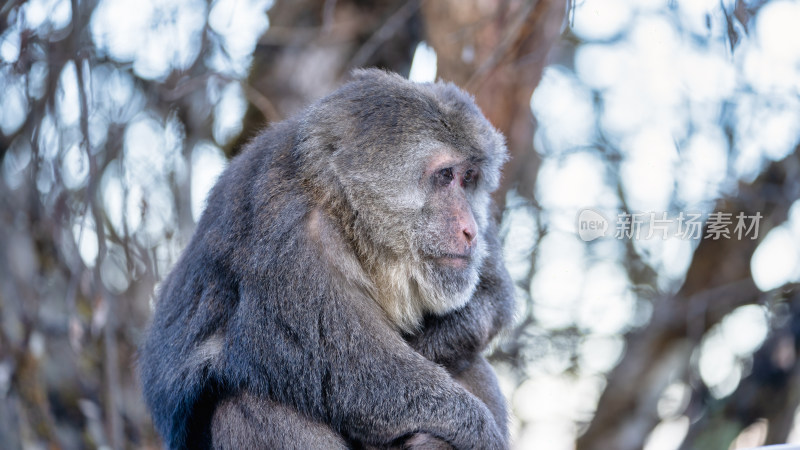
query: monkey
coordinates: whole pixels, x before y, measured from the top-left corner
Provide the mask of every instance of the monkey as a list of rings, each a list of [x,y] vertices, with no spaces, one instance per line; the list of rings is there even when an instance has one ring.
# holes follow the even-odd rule
[[[493,371],[481,353],[493,337],[510,325],[514,311],[512,283],[503,264],[490,195],[498,186],[501,166],[508,157],[503,136],[484,117],[470,96],[451,83],[412,83],[395,74],[371,69],[355,71],[348,83],[294,117],[272,125],[256,136],[223,172],[207,198],[206,207],[187,247],[160,287],[154,313],[139,350],[139,371],[143,394],[156,428],[169,448],[423,448],[500,449],[508,447],[506,406]]]
[[[481,273],[481,280],[472,299],[467,306],[443,316],[429,316],[423,320],[423,331],[406,338],[411,346],[427,358],[444,366],[457,382],[484,402],[493,414],[502,434],[507,436],[507,418],[505,402],[492,369],[480,353],[496,333],[507,326],[512,319],[509,301],[513,299],[512,284],[504,266],[494,266],[501,259],[500,245],[492,222],[486,235],[490,251]],[[215,412],[213,426],[214,448],[235,448],[240,447],[263,448],[348,448],[330,429],[320,428],[318,423],[306,422],[304,426],[297,426],[305,420],[294,412],[281,410],[279,405],[271,405],[244,395],[224,402]],[[452,449],[450,445],[429,435],[418,434],[406,440],[402,445],[387,447],[372,446],[367,448],[399,448]],[[273,432],[265,436],[258,431],[267,427]]]

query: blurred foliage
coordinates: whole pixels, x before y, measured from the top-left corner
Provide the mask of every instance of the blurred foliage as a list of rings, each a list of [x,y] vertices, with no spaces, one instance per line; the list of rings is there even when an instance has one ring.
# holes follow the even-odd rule
[[[237,3],[75,1],[7,2],[0,10],[2,105],[0,148],[2,159],[0,246],[3,250],[0,276],[2,317],[0,387],[4,397],[0,434],[5,448],[51,443],[67,448],[103,446],[158,446],[142,401],[135,370],[135,349],[149,316],[154,287],[190,237],[195,221],[192,211],[192,161],[221,155],[218,146],[239,131],[222,117],[229,96],[239,90],[258,35],[267,25],[264,2]],[[254,14],[260,20],[248,39],[230,31],[228,20]]]

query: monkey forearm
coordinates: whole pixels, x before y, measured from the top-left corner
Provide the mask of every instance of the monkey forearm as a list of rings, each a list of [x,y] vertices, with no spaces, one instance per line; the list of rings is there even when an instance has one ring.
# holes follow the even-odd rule
[[[507,437],[508,433],[508,413],[505,399],[501,391],[495,374],[488,361],[483,356],[479,355],[467,367],[454,377],[457,382],[463,386],[471,393],[484,402],[492,413],[499,428],[502,434]]]
[[[508,413],[506,404],[495,375],[487,360],[480,355],[476,355],[459,373],[453,375],[454,380],[483,402],[489,408],[502,435],[508,439]],[[417,433],[402,442],[387,448],[382,446],[382,450],[418,449],[433,450],[451,450],[452,446],[446,442],[436,437],[426,433]],[[377,450],[378,448],[367,447],[371,450]]]
[[[349,437],[358,441],[380,445],[417,433],[427,433],[450,443],[457,449],[502,449],[506,444],[504,429],[498,426],[492,410],[476,396],[471,394],[445,371],[428,361],[413,355],[409,348],[407,357],[395,351],[392,361],[383,361],[373,364],[372,372],[365,376],[366,370],[352,370],[332,375],[332,379],[339,378],[340,382],[331,384],[331,400],[330,411],[349,431]],[[415,378],[397,377],[396,373],[415,373]],[[402,399],[388,401],[390,392]],[[352,386],[371,386],[363,389],[353,389]],[[398,365],[397,357],[403,358]]]

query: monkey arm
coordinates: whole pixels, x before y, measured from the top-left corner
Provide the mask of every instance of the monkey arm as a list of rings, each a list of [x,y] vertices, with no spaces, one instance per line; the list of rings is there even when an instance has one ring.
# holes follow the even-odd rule
[[[504,435],[507,435],[508,423],[508,413],[505,398],[500,390],[495,373],[488,361],[483,356],[478,355],[469,367],[464,370],[455,377],[456,381],[486,404],[494,416],[497,423]]]
[[[490,410],[494,416],[495,420],[503,435],[507,436],[508,424],[508,413],[505,400],[497,382],[496,375],[487,360],[482,355],[477,355],[473,361],[453,379],[482,401]],[[427,450],[447,450],[452,448],[449,444],[428,434],[419,433],[412,436],[396,448],[423,448]]]

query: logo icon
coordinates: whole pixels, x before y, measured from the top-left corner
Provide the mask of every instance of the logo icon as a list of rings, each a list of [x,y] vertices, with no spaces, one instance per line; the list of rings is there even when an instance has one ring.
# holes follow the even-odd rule
[[[588,242],[607,235],[609,227],[608,221],[601,213],[590,208],[585,208],[578,213],[576,226],[579,237],[584,241]]]

